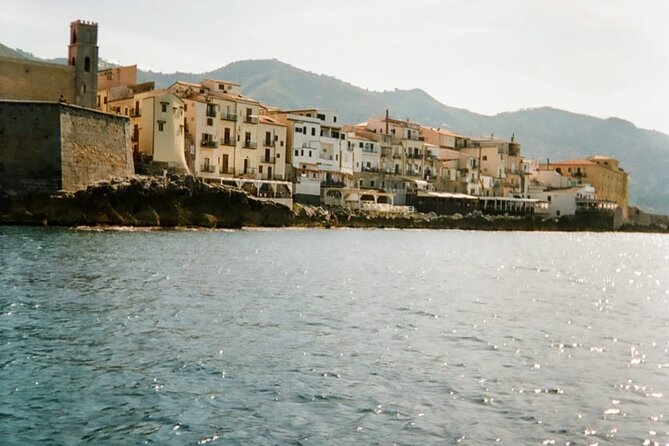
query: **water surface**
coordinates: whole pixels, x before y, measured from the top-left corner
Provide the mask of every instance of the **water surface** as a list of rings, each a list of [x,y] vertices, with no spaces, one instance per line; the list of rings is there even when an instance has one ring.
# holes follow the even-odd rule
[[[669,441],[669,237],[660,235],[351,230],[209,231],[111,231],[2,227],[0,231],[0,444],[453,444],[666,445]]]

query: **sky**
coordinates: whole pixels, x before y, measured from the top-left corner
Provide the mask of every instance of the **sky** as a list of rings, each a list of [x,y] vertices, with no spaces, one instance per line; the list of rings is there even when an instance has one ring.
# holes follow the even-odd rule
[[[207,72],[239,60],[275,58],[308,71],[329,75],[369,90],[422,89],[442,103],[485,114],[548,106],[604,118],[615,117],[626,119],[643,128],[669,132],[669,0],[328,0],[255,0],[233,1],[221,0],[159,1],[1,0],[0,43],[12,48],[19,48],[43,58],[66,57],[70,22],[79,19],[98,22],[100,57],[113,62],[163,72]]]

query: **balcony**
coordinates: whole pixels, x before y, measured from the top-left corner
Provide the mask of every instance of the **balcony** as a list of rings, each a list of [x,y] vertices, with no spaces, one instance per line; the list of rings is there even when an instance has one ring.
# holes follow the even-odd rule
[[[265,140],[263,143],[265,147],[274,147],[274,143],[273,142],[269,140]]]
[[[325,153],[320,153],[319,156],[320,159],[332,161],[333,159],[333,155]]]
[[[209,164],[202,164],[200,170],[201,172],[206,173],[214,173],[215,171],[215,169],[213,165]]]
[[[409,159],[422,159],[422,154],[420,153],[410,153],[405,156]]]
[[[321,186],[326,187],[342,188],[347,186],[342,182],[340,181],[328,180],[326,180],[321,182]]]
[[[247,115],[246,117],[245,115],[244,122],[246,123],[253,124],[257,124],[258,122],[258,118],[257,116]]]
[[[222,120],[237,121],[237,114],[231,113],[224,113],[220,116]]]
[[[235,143],[232,138],[228,137],[227,138],[223,138],[221,142],[221,145],[230,146],[234,146],[235,144]]]
[[[216,117],[216,110],[212,108],[208,108],[206,112],[206,116],[209,117]]]
[[[398,153],[393,153],[392,158],[395,159],[400,159],[402,158],[402,154]]]
[[[211,148],[217,148],[218,146],[218,142],[215,140],[203,140],[201,141],[201,145],[202,147]]]
[[[234,167],[233,169],[232,167],[224,168],[222,167],[219,171],[220,174],[225,175],[234,175],[235,173]]]
[[[275,162],[275,157],[267,157],[263,156],[261,159],[262,164],[263,163],[267,163],[274,164]]]
[[[245,141],[243,145],[243,148],[250,149],[257,149],[257,143],[255,142],[249,141]]]
[[[132,117],[141,117],[141,110],[137,109],[137,110],[134,108],[132,108],[131,107],[129,116]]]

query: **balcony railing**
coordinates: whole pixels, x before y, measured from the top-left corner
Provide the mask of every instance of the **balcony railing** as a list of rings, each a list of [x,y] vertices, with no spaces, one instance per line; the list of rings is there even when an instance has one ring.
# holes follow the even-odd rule
[[[244,121],[245,123],[256,124],[258,123],[258,118],[257,116],[247,115],[246,117],[245,115]]]
[[[249,141],[245,141],[243,145],[243,148],[250,149],[256,149],[257,147],[257,143],[255,142]]]
[[[402,158],[402,154],[398,153],[393,153],[392,158],[395,159],[400,159]]]
[[[201,141],[201,145],[202,147],[213,148],[217,148],[218,146],[218,142],[215,140],[203,140]]]
[[[334,156],[326,153],[320,153],[319,156],[319,158],[324,160],[328,160],[332,161]]]
[[[265,147],[274,147],[274,145],[273,141],[269,140],[263,140],[265,141],[263,143]]]
[[[207,117],[216,117],[216,110],[214,109],[207,109],[206,114]]]
[[[223,138],[221,142],[221,145],[230,146],[234,146],[235,144],[232,138],[228,137],[227,138]]]
[[[422,154],[418,153],[410,153],[405,156],[409,159],[422,159]]]
[[[237,121],[237,114],[231,113],[225,113],[221,115],[221,119],[224,120]]]
[[[262,157],[261,160],[262,163],[269,163],[274,164],[275,162],[275,157]]]
[[[202,164],[200,170],[202,172],[208,173],[212,173],[215,171],[214,166],[210,164],[211,165]]]
[[[234,167],[233,169],[232,167],[224,168],[222,167],[219,171],[220,174],[230,175],[234,175],[235,173]]]

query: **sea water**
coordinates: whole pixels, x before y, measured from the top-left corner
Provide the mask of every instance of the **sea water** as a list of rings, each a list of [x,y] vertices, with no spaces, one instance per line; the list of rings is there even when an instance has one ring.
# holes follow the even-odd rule
[[[6,227],[0,229],[0,444],[253,444],[406,444],[667,445],[669,441],[669,239],[666,235],[624,234],[361,230],[181,231],[123,231]]]

